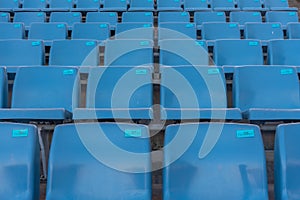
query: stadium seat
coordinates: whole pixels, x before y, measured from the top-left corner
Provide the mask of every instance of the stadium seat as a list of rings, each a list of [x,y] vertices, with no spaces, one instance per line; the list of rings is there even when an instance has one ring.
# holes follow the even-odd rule
[[[202,24],[202,39],[207,41],[208,46],[213,46],[215,40],[222,39],[240,39],[240,31],[238,23],[233,23],[215,22],[208,22]]]
[[[261,40],[261,42],[263,46],[267,46],[269,40],[278,39],[283,39],[284,37],[283,31],[280,23],[247,23],[245,24],[245,28],[244,35],[245,39],[256,39]]]
[[[162,40],[159,42],[160,52],[159,58],[160,60],[160,65],[174,66],[205,65],[209,65],[209,58],[207,46],[205,41],[186,40],[172,39],[168,40]]]
[[[196,23],[197,27],[197,29],[201,29],[202,23],[207,22],[226,22],[226,16],[224,12],[195,12],[194,17],[194,23]]]
[[[288,0],[264,0],[265,7],[269,9],[269,10],[286,11],[297,11],[298,9],[294,7],[289,7]]]
[[[283,40],[273,40],[269,42],[268,47],[268,64],[273,65],[289,65],[300,66],[300,62],[299,58],[298,53],[300,49],[300,40],[297,39],[293,40],[285,40],[281,39]]]
[[[25,35],[25,29],[23,24],[21,23],[0,23],[0,40],[11,39],[24,39]]]
[[[261,0],[237,0],[238,6],[241,10],[246,11],[266,11],[267,9],[262,7],[263,5],[263,4]]]
[[[207,0],[185,0],[184,3],[184,10],[187,11],[208,11],[212,9],[207,7],[209,6],[208,5]]]
[[[300,23],[295,22],[297,23],[295,23],[291,22],[293,23],[288,23],[287,26],[287,35],[288,39],[300,39]]]
[[[236,12],[230,12],[230,22],[240,23],[239,24],[240,28],[243,29],[245,24],[246,23],[255,22],[260,23],[258,22],[262,22],[262,17],[260,12],[251,12],[240,11]]]
[[[157,5],[157,11],[181,11],[183,10],[181,6],[182,3],[181,0],[158,0],[156,1]]]
[[[101,23],[75,23],[73,27],[72,34],[72,39],[82,39],[97,40],[98,42],[102,42],[110,37],[110,33],[109,24]]]
[[[130,0],[130,6],[129,11],[154,11],[154,1],[152,0]]]
[[[115,12],[88,12],[86,16],[86,22],[90,22],[105,23],[109,23],[111,29],[115,29],[115,27],[118,21],[118,14]]]
[[[152,12],[123,12],[122,16],[122,20],[123,24],[124,22],[128,23],[127,22],[133,23],[131,22],[138,22],[149,23],[153,23],[154,19],[153,14]]]
[[[115,66],[113,67],[109,66],[105,67],[92,68],[89,72],[87,87],[86,104],[86,108],[79,108],[74,111],[74,120],[83,119],[132,119],[136,120],[141,119],[153,119],[152,110],[153,100],[152,71],[152,67],[137,67]]]
[[[216,11],[235,11],[240,9],[236,7],[235,2],[236,1],[230,0],[225,1],[223,0],[212,0],[210,3],[213,10]]]
[[[19,0],[0,0],[0,11],[3,12],[11,12],[15,9],[19,8],[20,6],[21,5]]]
[[[86,12],[95,11],[99,11],[100,9],[100,0],[76,0],[76,8],[73,8],[72,11],[82,11]]]
[[[44,64],[44,46],[42,41],[32,40],[1,40],[0,43],[0,66],[7,66],[8,68],[7,67],[8,72],[16,72],[17,68],[20,66],[39,66]]]
[[[9,13],[1,12],[0,15],[0,20],[1,24],[3,22],[10,22],[10,14]]]
[[[120,66],[118,65],[125,66],[138,66],[142,65],[149,66],[153,66],[153,41],[149,40],[117,39],[119,40],[110,40],[106,41],[105,47],[104,58],[104,65],[107,66]]]
[[[163,23],[178,22],[182,22],[189,23],[190,21],[190,14],[187,12],[159,12],[158,17],[158,24]]]
[[[161,108],[161,120],[173,120],[196,119],[214,119],[221,120],[225,119],[232,120],[237,120],[241,119],[241,114],[239,109],[235,108],[227,108],[227,101],[225,77],[221,68],[213,67],[206,67],[202,66],[198,67],[194,66],[178,66],[174,67],[161,67],[161,84],[160,93],[162,110]]]
[[[79,74],[77,68],[65,67],[23,67],[18,69],[15,79],[13,88],[11,108],[5,109],[0,109],[0,120],[11,120],[23,122],[24,121],[61,121],[72,118],[72,110],[79,105]]]
[[[226,40],[218,40],[215,42],[213,55],[214,59],[215,65],[219,66],[228,65],[263,65],[263,53],[261,44],[259,40],[234,40],[228,39]]]
[[[46,22],[46,14],[43,12],[16,12],[14,16],[13,22],[16,23],[24,23],[25,27],[25,30],[29,30],[31,24],[33,23],[37,23],[37,22],[41,23]]]
[[[115,11],[113,12],[120,11],[127,11],[127,0],[104,0],[103,4],[103,8],[100,10],[105,11]]]
[[[154,28],[152,24],[153,23],[118,23],[116,27],[115,38],[118,39],[142,39],[153,40],[154,38]]]
[[[41,11],[45,10],[45,9],[47,6],[47,1],[45,0],[24,0],[20,1],[22,2],[22,8],[15,8],[14,11],[31,11],[29,12],[37,11]]]
[[[50,50],[49,63],[49,65],[56,66],[54,65],[71,66],[98,66],[100,62],[99,49],[99,48],[96,41],[94,40],[83,40],[85,39],[79,40],[58,40],[54,41]]]
[[[122,123],[81,123],[77,124],[71,124],[56,126],[50,151],[49,166],[49,177],[46,195],[47,200],[68,199],[87,199],[91,200],[102,199],[117,199],[130,200],[137,199],[152,200],[151,171],[151,149],[149,137],[149,131],[147,127],[143,125],[139,125]]]
[[[300,156],[299,158],[300,153],[299,144],[298,144],[300,129],[299,123],[293,123],[291,124],[282,124],[278,126],[276,132],[275,136],[274,159],[274,175],[275,181],[274,185],[275,189],[275,196],[276,200],[295,200],[300,198],[300,194],[299,190],[300,182],[299,183],[300,177],[299,168],[300,168],[299,164]]]
[[[74,23],[78,23],[82,22],[82,14],[79,12],[51,12],[49,21],[52,22],[66,23],[68,26],[68,30],[72,30],[73,26]]]
[[[183,124],[169,125],[166,129],[164,144],[164,166],[166,166],[163,170],[163,200],[176,200],[187,199],[191,200],[202,199],[247,199],[268,200],[268,190],[265,153],[261,134],[258,126],[248,124],[226,123],[196,123],[190,124]]]
[[[0,137],[0,177],[1,175],[0,184],[0,199],[14,199],[39,200],[40,180],[40,170],[39,159],[40,155],[38,139],[37,128],[36,126],[32,125],[13,123],[0,123],[0,128],[1,132]]]
[[[68,34],[67,31],[67,24],[61,23],[32,23],[28,34],[28,39],[41,40],[43,40],[45,46],[51,46],[53,41],[53,40],[57,40],[62,39],[60,40],[67,39]]]
[[[265,121],[288,120],[300,120],[299,83],[296,69],[292,67],[276,66],[267,66],[269,67],[261,66],[250,66],[248,67],[239,67],[235,68],[233,79],[233,103],[235,108],[240,108],[243,113],[243,117],[252,121]]]
[[[197,39],[197,33],[196,26],[194,23],[176,22],[173,22],[169,23],[160,23],[158,29],[158,40],[171,39]]]
[[[286,25],[291,22],[298,22],[298,14],[297,12],[281,11],[269,11],[267,12],[266,13],[266,22],[274,22],[281,23],[283,29],[286,29]]]
[[[52,11],[50,12],[57,11],[71,11],[69,10],[73,9],[74,5],[74,1],[72,0],[48,0],[49,2],[49,8],[44,9],[47,11]],[[79,0],[75,0],[77,1]]]

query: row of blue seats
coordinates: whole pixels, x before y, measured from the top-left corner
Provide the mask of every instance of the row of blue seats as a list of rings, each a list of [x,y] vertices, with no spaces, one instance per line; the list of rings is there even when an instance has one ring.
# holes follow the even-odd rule
[[[281,23],[285,27],[287,23],[292,22],[298,22],[298,16],[297,12],[289,11],[267,11],[265,22],[272,22]],[[118,22],[118,14],[115,12],[88,12],[86,15],[86,22],[108,23],[113,30]],[[14,14],[13,22],[20,23],[24,23],[26,29],[29,28],[31,23],[40,22],[46,22],[46,13],[42,12],[18,12]],[[50,16],[49,22],[55,22],[64,23],[68,24],[69,29],[71,29],[74,23],[78,23],[82,22],[82,14],[79,12],[53,12]],[[226,22],[226,16],[224,12],[195,12],[193,21],[199,30],[201,27],[202,23],[209,22]],[[238,23],[242,26],[247,22],[262,22],[262,17],[260,12],[240,12],[230,12],[230,22],[234,22]],[[158,15],[158,23],[171,22],[191,22],[191,18],[189,12],[160,12]],[[134,22],[153,23],[154,21],[153,12],[124,12],[122,15],[122,22]],[[0,13],[0,22],[10,22],[10,17],[9,13]]]
[[[200,199],[257,199],[268,200],[268,191],[266,162],[261,133],[258,126],[248,124],[226,123],[188,123],[167,126],[165,136],[163,166],[163,200]],[[152,200],[152,195],[150,134],[147,126],[122,123],[80,123],[56,126],[50,150],[46,200],[67,199],[137,199]],[[14,199],[39,200],[39,150],[37,128],[33,125],[9,123],[0,123],[0,173],[1,199]],[[300,124],[284,124],[277,127],[274,161],[275,179],[275,195],[277,200],[296,199],[300,196],[299,183],[300,177],[299,168],[300,154],[298,146],[298,141],[300,130]],[[215,140],[214,144],[207,143],[208,138]]]
[[[152,69],[148,67],[126,67],[101,67],[91,68],[87,82],[86,103],[84,108],[80,107],[80,89],[78,68],[66,67],[24,67],[19,69],[16,75],[12,92],[11,108],[6,108],[7,102],[7,86],[4,68],[1,68],[1,99],[0,120],[27,121],[52,121],[96,119],[153,119],[152,107],[153,101]],[[282,66],[271,66],[267,67],[259,66],[237,67],[234,72],[233,79],[233,108],[228,108],[226,83],[223,70],[219,67],[197,67],[185,66],[183,67],[163,67],[161,71],[160,96],[161,113],[160,118],[164,120],[197,119],[218,119],[239,120],[243,118],[252,121],[300,120],[300,102],[298,73],[294,67]]]
[[[242,10],[257,10],[261,11],[270,10],[297,10],[297,8],[290,8],[287,0],[233,0],[228,1],[220,0],[203,0],[199,1],[193,0],[159,0],[155,1],[151,0],[12,0],[0,0],[0,11],[71,11],[120,11],[155,11],[153,10],[162,11],[177,11],[184,10],[188,11],[209,10],[223,10],[227,11]]]

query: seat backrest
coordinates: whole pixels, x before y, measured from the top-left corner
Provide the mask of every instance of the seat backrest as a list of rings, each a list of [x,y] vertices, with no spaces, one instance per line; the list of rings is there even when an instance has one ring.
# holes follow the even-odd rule
[[[189,23],[190,21],[190,16],[189,12],[159,12],[158,17],[158,23],[171,22],[184,22]]]
[[[3,8],[10,9],[19,8],[20,4],[20,1],[18,0],[0,0],[0,9]]]
[[[181,1],[179,0],[157,0],[157,9],[160,10],[166,10],[163,8],[171,9],[171,10],[175,9],[176,10],[180,10],[181,8]]]
[[[44,47],[43,42],[34,40],[1,40],[0,43],[0,65],[3,66],[24,66],[39,65],[43,65],[44,63]]]
[[[154,10],[154,1],[152,0],[130,0],[130,7],[131,9],[140,10],[150,10],[148,11]]]
[[[24,23],[25,27],[28,27],[32,24],[30,23],[41,22],[39,23],[45,22],[46,18],[46,14],[43,12],[16,12],[14,16],[13,22],[18,23]]]
[[[72,35],[72,39],[88,39],[92,40],[103,41],[109,38],[110,36],[109,24],[103,23],[75,23],[73,26]]]
[[[74,7],[74,1],[72,0],[49,0],[49,7],[51,8],[55,8],[62,9],[60,8],[66,9],[70,9]]]
[[[17,72],[13,88],[12,101],[11,108],[63,108],[72,113],[73,108],[77,108],[79,104],[79,93],[80,89],[79,84],[79,74],[77,68],[65,67],[26,67],[20,68]]]
[[[300,48],[300,41],[299,39],[291,40],[285,40],[281,39],[283,40],[273,40],[269,42],[268,47],[268,64],[273,65],[300,65],[300,62],[299,57],[297,52],[299,52]]]
[[[47,1],[45,0],[23,0],[22,7],[23,8],[39,8],[41,9],[46,8],[47,4]]]
[[[0,123],[0,128],[1,132],[0,137],[0,177],[1,175],[0,184],[1,188],[0,193],[0,199],[18,199],[21,197],[25,199],[39,199],[40,167],[39,158],[40,153],[38,140],[37,127],[33,125],[26,124],[8,123]]]
[[[60,125],[55,128],[54,134],[50,151],[49,164],[49,179],[47,185],[47,190],[46,199],[88,199],[92,200],[101,199],[138,199],[151,200],[151,165],[149,131],[147,127],[142,125],[119,123],[81,123],[77,124]]]
[[[115,26],[117,24],[118,20],[118,16],[116,12],[88,12],[86,16],[86,22],[92,22],[105,23],[109,23],[111,27],[112,26]]]
[[[104,65],[107,66],[112,66],[110,65],[119,66],[117,65],[137,66],[144,65],[149,66],[153,66],[153,41],[149,40],[137,40],[120,39],[116,40],[110,40],[106,41],[105,47],[104,58]]]
[[[262,9],[262,4],[261,0],[240,0],[236,1],[238,2],[238,7],[242,9],[252,9],[250,8],[254,9],[252,8],[258,9]]]
[[[262,66],[251,66],[247,67],[237,67],[234,72],[233,83],[233,101],[234,107],[240,108],[243,112],[251,108],[262,108],[285,109],[298,108],[300,107],[299,98],[299,89],[298,76],[295,68],[291,67],[277,66],[270,66],[266,67]]]
[[[99,9],[100,7],[100,0],[76,0],[76,8],[94,8]]]
[[[103,8],[116,11],[119,10],[126,10],[127,8],[127,1],[125,0],[104,0],[103,4]]]
[[[176,22],[170,23],[160,23],[158,29],[158,38],[159,40],[170,39],[197,39],[197,33],[196,26],[194,23]]]
[[[231,0],[226,1],[222,0],[212,0],[211,2],[211,6],[213,9],[220,8],[234,8],[235,6],[235,1]]]
[[[184,3],[184,9],[187,10],[191,10],[196,9],[194,10],[203,9],[205,10],[208,9],[208,5],[207,0],[185,0]]]
[[[72,27],[74,23],[80,23],[82,20],[82,14],[79,12],[51,12],[50,17],[50,22],[55,22],[64,23],[68,24],[69,27]]]
[[[160,52],[160,65],[174,66],[195,65],[209,65],[209,56],[207,46],[205,42],[206,41],[184,40],[172,39],[174,40],[163,40],[159,42]]]
[[[258,126],[249,124],[221,123],[187,123],[167,126],[165,135],[164,148],[164,166],[166,166],[163,170],[163,196],[165,200],[196,199],[257,199],[268,200],[268,190],[265,154],[261,133]],[[232,175],[237,173],[237,177]]]
[[[253,39],[266,40],[279,39],[283,39],[284,37],[283,31],[280,23],[247,23],[245,24],[244,37],[247,39]]]
[[[153,23],[140,23],[132,22],[134,23],[127,22],[129,23],[124,22],[126,23],[118,23],[116,27],[115,38],[118,39],[142,39],[153,40],[154,38],[154,28],[152,24]]]
[[[263,65],[263,55],[262,48],[261,44],[259,40],[234,40],[228,39],[226,40],[218,40],[215,42],[213,55],[215,64],[219,66],[226,65]]]
[[[23,24],[21,23],[0,23],[0,38],[1,40],[6,39],[24,39],[25,35],[25,29]]]
[[[202,39],[207,40],[227,39],[240,39],[240,31],[238,23],[234,23],[214,22],[208,22],[202,24]]]
[[[204,22],[226,22],[226,16],[224,12],[195,12],[194,17],[194,23],[195,21],[196,25],[200,25]]]
[[[10,14],[9,13],[1,12],[0,13],[0,22],[10,22]]]
[[[278,8],[288,8],[289,6],[288,0],[264,0],[265,7],[271,9],[275,7]]]
[[[235,22],[240,24],[238,25],[243,25],[248,22],[262,22],[262,17],[260,12],[230,12],[230,22]]]
[[[100,62],[99,53],[99,48],[96,41],[94,40],[83,40],[85,39],[79,40],[59,40],[53,41],[52,48],[51,46],[49,61],[49,65],[54,65],[75,66],[98,66]]]
[[[67,34],[68,36],[67,29],[67,24],[61,23],[32,23],[30,27],[28,35],[28,39],[37,39],[41,40],[50,41],[62,39],[67,39]]]
[[[300,39],[300,23],[288,23],[287,26],[287,37],[290,39]]]
[[[299,191],[300,191],[299,185],[300,175],[299,170],[300,151],[298,143],[300,130],[300,126],[299,123],[294,123],[292,124],[283,124],[278,126],[276,132],[275,136],[274,165],[274,173],[275,179],[274,183],[275,191],[275,195],[276,199],[297,199],[300,195]]]
[[[122,20],[123,24],[125,22],[138,22],[149,23],[153,23],[154,18],[153,17],[153,13],[151,12],[123,12],[122,16]]]
[[[284,28],[288,23],[293,22],[298,22],[298,13],[294,11],[270,11],[266,12],[266,22],[274,22],[281,23]]]

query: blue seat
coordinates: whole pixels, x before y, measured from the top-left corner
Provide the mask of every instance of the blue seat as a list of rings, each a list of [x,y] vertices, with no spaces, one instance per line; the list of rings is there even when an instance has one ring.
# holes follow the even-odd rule
[[[79,85],[79,74],[77,68],[65,67],[23,67],[18,69],[15,79],[13,88],[11,108],[7,109],[0,109],[0,119],[4,120],[25,121],[61,121],[72,118],[72,110],[79,105],[80,92]]]
[[[127,0],[104,0],[103,4],[103,8],[100,10],[105,11],[112,11],[116,12],[117,11],[127,11],[127,5],[128,7],[127,2],[128,4]]]
[[[189,23],[190,21],[190,14],[187,12],[159,12],[158,17],[158,24],[162,23],[177,22],[182,22]]]
[[[300,49],[300,40],[297,39],[293,40],[285,40],[281,39],[283,40],[274,40],[269,42],[268,49],[268,64],[273,65],[296,65],[296,66],[300,65],[300,61],[299,58],[298,53]]]
[[[261,134],[258,126],[247,124],[225,123],[200,123],[188,124],[183,124],[169,125],[166,129],[164,145],[164,166],[166,166],[163,170],[163,200],[176,200],[187,199],[191,200],[202,199],[247,199],[268,200],[268,190],[265,153]]]
[[[289,7],[288,0],[264,0],[265,7],[269,9],[269,10],[286,11],[297,11],[298,9],[294,7]]]
[[[157,11],[181,11],[183,10],[181,6],[182,6],[182,4],[181,0],[158,0],[156,1],[157,5]]]
[[[184,10],[187,11],[207,11],[211,10],[208,6],[207,0],[185,0],[184,3]]]
[[[115,27],[118,21],[118,14],[115,12],[88,12],[86,16],[86,22],[94,22],[103,23],[107,23],[109,24],[111,29],[115,29]]]
[[[234,23],[214,22],[208,22],[202,24],[202,39],[207,41],[208,46],[212,46],[214,44],[215,40],[222,39],[240,39],[240,31],[238,23]]]
[[[99,48],[96,41],[94,40],[83,40],[85,39],[79,40],[58,40],[54,41],[50,50],[49,63],[49,65],[56,66],[54,65],[71,66],[98,66],[100,62],[99,53]]]
[[[0,23],[0,40],[9,39],[24,39],[25,35],[25,29],[23,24],[21,23]]]
[[[70,9],[73,11],[82,11],[86,12],[93,11],[99,11],[100,9],[100,4],[101,4],[100,0],[76,0],[76,8]]]
[[[49,2],[49,8],[44,9],[47,11],[69,11],[73,9],[74,5],[74,1],[72,0],[48,0]]]
[[[79,12],[51,12],[49,22],[53,22],[66,23],[68,25],[68,29],[71,30],[72,30],[73,26],[74,23],[78,23],[82,22],[82,14]]]
[[[270,66],[266,67],[262,66],[251,66],[249,67],[237,67],[234,72],[233,87],[233,101],[234,107],[241,109],[244,118],[254,121],[265,121],[288,120],[300,120],[299,86],[298,77],[296,69],[292,67],[276,66]]]
[[[288,23],[287,26],[287,35],[288,39],[300,39],[300,23],[295,22],[297,23],[290,22],[292,23]]]
[[[235,11],[240,9],[236,7],[235,1],[231,0],[223,1],[225,0],[212,0],[210,4],[211,4],[211,8],[215,11]]]
[[[139,65],[153,66],[153,41],[149,40],[117,39],[119,40],[110,40],[106,41],[105,47],[104,58],[104,65],[107,66],[120,66],[118,65],[125,66],[141,66]]]
[[[127,10],[132,11],[154,11],[154,1],[152,0],[130,0],[130,8]]]
[[[73,27],[72,34],[72,39],[83,39],[96,40],[99,42],[101,42],[109,38],[110,37],[110,33],[109,24],[101,23],[75,23]]]
[[[154,38],[154,28],[152,24],[153,23],[120,23],[116,25],[115,38],[118,39],[142,39],[153,40]]]
[[[0,11],[8,12],[12,12],[15,9],[20,7],[20,5],[21,5],[19,0],[0,0]]]
[[[77,124],[60,125],[55,128],[54,134],[50,151],[49,164],[49,177],[46,195],[47,200],[68,199],[87,199],[91,200],[102,199],[124,199],[122,200],[136,199],[151,200],[152,196],[151,193],[152,189],[151,182],[151,159],[150,155],[151,149],[149,137],[149,131],[147,127],[143,125],[139,125],[122,123],[81,123]],[[83,130],[86,134],[81,134]]]
[[[264,8],[263,9],[263,4],[261,0],[239,0],[237,1],[238,5],[238,6],[241,10],[246,11],[265,11],[268,9]]]
[[[174,66],[205,65],[209,65],[209,58],[207,46],[205,41],[185,40],[172,39],[168,40],[163,40],[159,41],[160,53],[159,57],[160,61],[160,65]]]
[[[263,53],[261,44],[259,40],[234,40],[228,39],[226,40],[218,40],[215,42],[213,55],[214,59],[215,65],[219,66],[230,65],[263,65]]]
[[[138,22],[149,23],[153,23],[154,19],[153,14],[152,12],[123,12],[122,17],[122,22]]]
[[[0,184],[1,189],[0,194],[0,199],[26,199],[39,200],[39,181],[40,176],[39,153],[39,146],[37,132],[37,127],[33,125],[29,125],[13,123],[0,123],[0,128],[1,132],[0,137],[0,177],[1,175]]]
[[[25,27],[25,30],[29,30],[31,24],[33,23],[37,23],[37,22],[41,23],[46,22],[46,14],[43,12],[16,12],[14,16],[13,22],[16,23],[24,23]]]
[[[3,66],[8,66],[8,72],[17,72],[15,71],[18,68],[14,68],[14,67],[25,66],[39,66],[44,64],[44,47],[43,42],[35,40],[0,40],[0,65]]]
[[[178,66],[174,67],[161,67],[161,86],[160,91],[161,103],[161,119],[164,120],[205,119],[216,119],[221,120],[225,119],[232,120],[237,120],[241,119],[241,114],[239,109],[235,108],[227,108],[227,101],[225,77],[222,69],[217,67],[193,66]]]
[[[20,1],[22,2],[22,8],[15,8],[14,11],[41,11],[45,10],[45,9],[47,6],[47,0],[24,0]]]
[[[245,24],[246,23],[255,22],[260,23],[258,22],[262,22],[262,17],[260,12],[251,12],[240,11],[236,12],[230,12],[230,22],[240,23],[239,24],[240,28],[243,29]]]
[[[170,39],[197,39],[197,34],[196,25],[193,23],[186,22],[188,23],[182,22],[173,22],[169,23],[160,23],[158,29],[158,38],[159,40]]]
[[[32,23],[28,34],[28,39],[41,40],[43,40],[45,46],[51,46],[53,42],[53,40],[57,40],[62,39],[60,40],[67,39],[68,34],[67,31],[67,24],[61,23]]]
[[[277,39],[283,39],[284,37],[283,31],[280,23],[247,23],[245,24],[244,37],[247,39],[256,39],[261,40],[262,44],[262,45],[267,46],[268,42],[268,40]]]
[[[113,67],[109,66],[105,67],[92,68],[89,72],[87,87],[86,104],[86,108],[79,108],[74,111],[74,119],[135,119],[133,120],[142,119],[153,119],[152,108],[153,104],[152,67],[137,67],[115,66]]]
[[[266,13],[266,22],[274,22],[281,23],[283,29],[286,29],[286,25],[291,22],[298,22],[298,14],[297,12],[289,11],[269,11],[267,12]]]
[[[300,178],[299,168],[300,168],[299,164],[300,154],[298,140],[299,142],[299,138],[300,128],[299,123],[293,123],[291,124],[283,124],[278,126],[276,132],[275,136],[274,159],[274,179],[275,177],[274,184],[275,198],[279,200],[295,200],[300,198],[300,190],[299,186],[300,186],[299,182]]]
[[[5,12],[0,12],[0,22],[10,22],[10,14]]]
[[[224,12],[195,12],[194,17],[194,23],[196,23],[197,29],[201,29],[202,23],[207,22],[226,22],[226,16]]]

